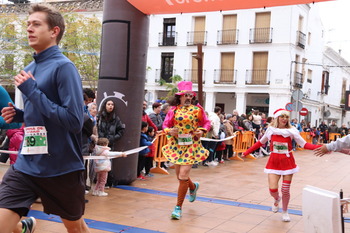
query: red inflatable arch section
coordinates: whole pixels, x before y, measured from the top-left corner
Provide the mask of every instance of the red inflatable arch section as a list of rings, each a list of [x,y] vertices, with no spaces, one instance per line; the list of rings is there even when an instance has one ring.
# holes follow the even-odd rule
[[[290,5],[305,4],[309,3],[327,1],[331,0],[128,0],[132,5],[145,14],[161,14],[182,13],[199,12],[236,10],[241,9],[246,9],[268,7]]]

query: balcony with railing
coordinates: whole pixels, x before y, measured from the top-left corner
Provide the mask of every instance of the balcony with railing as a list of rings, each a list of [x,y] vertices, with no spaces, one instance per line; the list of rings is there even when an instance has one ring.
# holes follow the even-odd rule
[[[301,31],[297,31],[297,40],[296,42],[297,46],[303,49],[305,48],[306,40],[306,34],[302,33]]]
[[[178,34],[177,32],[175,33],[171,33],[173,34],[169,35],[166,33],[159,33],[158,42],[158,46],[177,46],[177,40]]]
[[[250,29],[249,43],[251,44],[256,43],[272,43],[272,38],[273,28],[252,28],[254,29]]]
[[[236,84],[236,80],[235,79],[237,75],[237,70],[231,69],[215,69],[214,72],[214,83],[219,84]]]
[[[272,71],[265,69],[256,69],[254,70],[246,70],[246,84],[249,85],[269,85],[270,83],[270,72]]]
[[[234,44],[238,44],[238,36],[239,30],[237,29],[234,29],[230,30],[219,30],[217,36],[217,44],[220,45]]]
[[[173,81],[170,78],[174,76],[176,74],[176,70],[174,69],[173,68],[172,72],[166,72],[161,70],[163,69],[156,69],[155,72],[155,82],[159,82],[162,79],[166,81],[167,83],[171,83]]]
[[[198,83],[198,69],[185,69],[184,72],[184,80],[187,81],[192,81],[192,83]],[[202,83],[205,83],[205,72],[207,71],[203,70],[202,77]]]
[[[299,88],[300,90],[303,86],[303,74],[298,72],[295,72],[294,79],[294,85],[293,83],[294,88]]]
[[[187,32],[187,44],[188,46],[200,44],[206,45],[207,43],[207,31],[190,31],[192,32]]]

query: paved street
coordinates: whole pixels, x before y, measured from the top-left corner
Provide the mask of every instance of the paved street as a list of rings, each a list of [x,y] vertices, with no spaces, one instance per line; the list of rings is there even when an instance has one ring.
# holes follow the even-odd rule
[[[256,160],[247,159],[243,162],[237,161],[229,161],[216,167],[205,167],[201,166],[197,169],[192,169],[191,174],[192,181],[200,181],[200,187],[197,199],[194,203],[189,203],[186,199],[183,208],[183,216],[181,220],[170,220],[170,214],[176,203],[177,181],[174,175],[174,170],[170,169],[170,175],[155,174],[155,176],[144,181],[137,180],[129,186],[121,186],[105,190],[109,193],[109,197],[95,197],[90,194],[86,195],[89,202],[86,207],[85,217],[93,233],[108,232],[185,232],[196,233],[204,232],[217,233],[234,232],[241,233],[245,232],[254,233],[299,233],[304,232],[303,219],[301,215],[302,191],[305,185],[310,185],[338,193],[340,189],[344,189],[344,197],[350,197],[350,156],[338,153],[329,154],[321,158],[316,157],[309,151],[297,151],[295,155],[297,163],[301,169],[294,177],[291,188],[290,212],[291,222],[287,223],[281,221],[281,213],[272,213],[270,209],[273,199],[269,196],[267,182],[267,175],[262,172],[268,157],[260,158]],[[43,214],[41,204],[34,204],[31,212],[38,220],[36,233],[60,233],[65,232],[63,224],[58,224],[59,218]],[[0,177],[9,165],[0,164]],[[346,232],[350,232],[350,224],[345,222]]]

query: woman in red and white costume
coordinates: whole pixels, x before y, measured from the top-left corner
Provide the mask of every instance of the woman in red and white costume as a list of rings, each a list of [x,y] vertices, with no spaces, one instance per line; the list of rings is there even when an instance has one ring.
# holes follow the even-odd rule
[[[302,147],[309,150],[316,149],[322,145],[314,145],[306,142],[300,135],[298,130],[290,124],[288,111],[284,109],[279,109],[274,112],[274,119],[266,131],[263,137],[245,152],[242,154],[245,156],[256,150],[270,140],[270,149],[271,153],[267,164],[264,170],[265,173],[268,173],[268,179],[270,195],[274,198],[274,202],[272,206],[272,212],[278,212],[280,199],[282,199],[282,221],[289,222],[290,218],[287,211],[290,198],[290,187],[293,175],[295,173],[299,171],[299,167],[296,165],[292,151],[292,138]],[[282,176],[282,186],[281,190],[282,196],[279,195],[278,188],[278,182]]]

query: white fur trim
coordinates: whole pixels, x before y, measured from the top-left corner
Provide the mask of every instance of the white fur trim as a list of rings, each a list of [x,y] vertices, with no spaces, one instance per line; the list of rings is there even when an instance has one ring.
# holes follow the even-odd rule
[[[281,110],[279,111],[274,114],[274,118],[276,118],[281,115],[284,114],[288,115],[289,116],[290,116],[290,112],[286,110]]]
[[[270,126],[269,126],[266,131],[265,133],[266,137],[270,140],[272,135],[280,135],[284,137],[285,138],[290,137],[294,138],[299,136],[300,138],[300,134],[299,132],[295,127],[287,128],[282,128],[284,129],[277,128]]]

